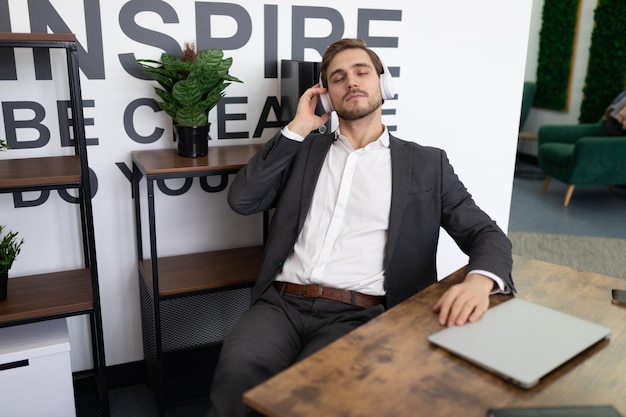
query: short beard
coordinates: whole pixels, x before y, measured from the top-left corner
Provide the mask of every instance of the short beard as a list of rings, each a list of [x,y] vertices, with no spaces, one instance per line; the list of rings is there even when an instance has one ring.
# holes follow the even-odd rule
[[[348,110],[342,109],[336,110],[338,117],[344,120],[352,121],[362,119],[376,111],[382,104],[382,99],[377,99],[376,98],[368,100],[368,106],[365,108],[357,108],[353,110]]]

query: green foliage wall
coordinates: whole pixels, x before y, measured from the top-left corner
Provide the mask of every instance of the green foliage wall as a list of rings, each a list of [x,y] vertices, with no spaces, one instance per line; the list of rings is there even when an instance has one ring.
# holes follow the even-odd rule
[[[626,63],[626,0],[600,0],[595,12],[595,27],[591,40],[590,55],[584,90],[584,97],[581,107],[580,122],[596,122],[601,118],[606,108],[610,103],[625,87]]]
[[[543,5],[542,26],[540,34],[538,62],[536,78],[537,89],[533,106],[556,110],[563,110],[567,109],[572,58],[579,7],[579,0],[545,0]]]

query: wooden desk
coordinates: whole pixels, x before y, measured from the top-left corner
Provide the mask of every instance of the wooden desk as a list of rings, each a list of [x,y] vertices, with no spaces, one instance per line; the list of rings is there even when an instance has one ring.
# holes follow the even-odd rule
[[[561,310],[612,328],[611,339],[598,344],[552,373],[530,390],[522,389],[495,376],[430,344],[425,337],[441,328],[430,308],[446,288],[462,279],[463,271],[457,271],[445,280],[435,284],[275,377],[244,394],[244,403],[270,417],[338,416],[345,417],[381,416],[449,416],[484,417],[490,407],[520,406],[589,405],[610,404],[626,416],[626,308],[613,305],[610,300],[610,288],[626,288],[626,281],[516,256],[513,271],[519,297]],[[493,296],[492,305],[505,301],[510,296]]]

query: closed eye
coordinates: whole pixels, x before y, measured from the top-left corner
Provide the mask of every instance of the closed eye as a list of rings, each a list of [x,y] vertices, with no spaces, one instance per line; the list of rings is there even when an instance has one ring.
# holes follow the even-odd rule
[[[345,77],[343,76],[338,76],[331,79],[332,84],[333,83],[338,83],[344,81]],[[362,71],[355,74],[359,77],[363,77],[369,75],[370,72],[368,71]]]

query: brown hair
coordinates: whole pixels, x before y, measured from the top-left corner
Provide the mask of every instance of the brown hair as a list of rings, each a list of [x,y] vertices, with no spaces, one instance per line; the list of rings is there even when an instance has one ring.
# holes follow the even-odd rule
[[[360,49],[365,51],[369,56],[378,74],[383,74],[383,66],[377,54],[368,48],[364,40],[357,38],[345,38],[331,44],[324,53],[322,60],[321,69],[320,68],[322,82],[324,86],[328,86],[327,79],[327,75],[326,71],[333,58],[339,53],[347,49]]]

